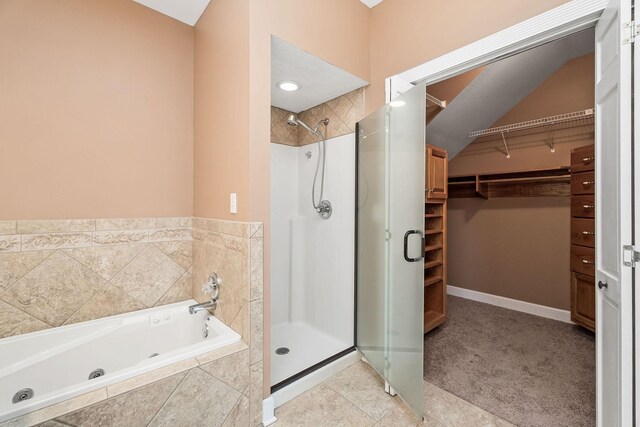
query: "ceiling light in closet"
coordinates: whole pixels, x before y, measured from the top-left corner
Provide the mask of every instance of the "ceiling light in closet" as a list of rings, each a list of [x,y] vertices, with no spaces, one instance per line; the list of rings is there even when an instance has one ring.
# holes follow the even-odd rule
[[[293,91],[297,91],[300,87],[300,84],[294,81],[286,80],[278,83],[277,86],[282,90],[289,92]]]

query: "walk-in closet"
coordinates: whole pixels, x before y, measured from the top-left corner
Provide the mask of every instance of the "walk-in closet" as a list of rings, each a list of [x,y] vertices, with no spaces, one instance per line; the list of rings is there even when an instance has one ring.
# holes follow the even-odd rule
[[[595,242],[594,195],[596,184],[594,142],[594,30],[586,30],[427,86],[426,139],[424,326],[424,370],[425,380],[514,424],[532,426],[595,426]]]

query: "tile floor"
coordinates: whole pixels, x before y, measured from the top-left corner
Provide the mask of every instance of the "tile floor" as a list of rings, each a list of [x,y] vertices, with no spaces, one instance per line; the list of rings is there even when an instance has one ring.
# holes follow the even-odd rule
[[[277,427],[296,426],[419,426],[440,427],[493,426],[498,427],[513,425],[427,382],[424,383],[425,395],[425,421],[421,423],[398,396],[392,397],[384,392],[384,384],[382,380],[368,364],[361,361],[335,375],[326,381],[276,409],[277,422],[273,425]]]

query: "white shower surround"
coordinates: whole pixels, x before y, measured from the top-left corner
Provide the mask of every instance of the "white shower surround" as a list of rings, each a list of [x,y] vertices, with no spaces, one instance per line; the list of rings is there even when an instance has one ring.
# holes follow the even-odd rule
[[[271,144],[271,229],[272,335],[272,385],[353,345],[354,333],[354,257],[355,201],[355,133],[326,140],[327,152],[324,197],[332,203],[333,213],[330,219],[324,220],[315,212],[311,202],[311,190],[318,154],[318,144],[295,147]],[[291,353],[284,357],[273,354],[278,346],[290,347]],[[311,152],[311,159],[306,158],[306,152]]]

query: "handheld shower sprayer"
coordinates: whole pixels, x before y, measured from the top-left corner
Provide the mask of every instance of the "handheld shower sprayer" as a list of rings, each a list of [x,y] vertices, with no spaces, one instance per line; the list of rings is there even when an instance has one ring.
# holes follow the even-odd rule
[[[297,114],[290,114],[287,118],[287,124],[291,126],[301,126],[311,133],[319,138],[317,141],[319,152],[317,163],[312,186],[312,204],[317,213],[324,219],[330,218],[332,211],[331,203],[327,200],[323,200],[324,181],[326,158],[326,143],[325,138],[319,130],[320,125],[328,126],[329,118],[321,119],[313,129],[297,117]],[[321,159],[322,157],[322,170],[320,182],[320,195],[318,203],[316,203],[315,191],[318,174],[320,167]]]

